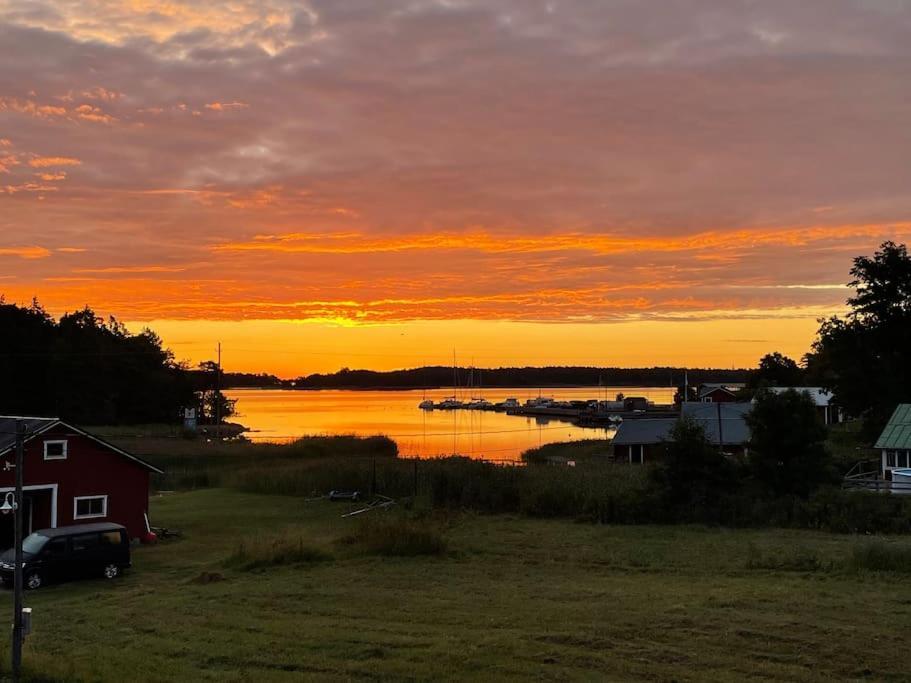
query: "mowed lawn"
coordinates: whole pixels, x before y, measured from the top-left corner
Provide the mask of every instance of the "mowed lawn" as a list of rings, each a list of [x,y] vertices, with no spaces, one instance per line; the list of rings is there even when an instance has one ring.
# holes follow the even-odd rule
[[[448,553],[438,557],[387,558],[363,555],[356,547],[337,543],[359,522],[339,517],[346,505],[220,490],[202,490],[154,498],[151,506],[154,523],[184,530],[181,540],[135,549],[133,570],[117,582],[91,581],[49,586],[26,596],[34,611],[34,632],[25,647],[25,663],[32,673],[52,674],[60,680],[139,681],[232,681],[498,679],[655,680],[908,680],[907,645],[911,632],[911,595],[906,574],[856,574],[841,567],[858,538],[797,531],[739,531],[685,527],[611,527],[500,516],[461,515],[448,520]],[[257,572],[226,567],[225,561],[239,546],[280,533],[292,534],[334,556],[330,560]],[[749,569],[750,557],[802,558],[809,554],[824,565],[819,570]],[[200,584],[202,572],[220,573],[224,580]],[[3,591],[4,609],[9,611],[12,595]]]

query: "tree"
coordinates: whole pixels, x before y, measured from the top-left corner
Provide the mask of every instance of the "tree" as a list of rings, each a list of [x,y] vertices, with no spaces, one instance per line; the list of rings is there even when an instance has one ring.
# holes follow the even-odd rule
[[[750,388],[754,389],[765,386],[775,386],[790,387],[803,385],[804,379],[804,372],[794,360],[778,352],[767,354],[760,359],[757,371],[751,376],[749,384]]]
[[[209,377],[209,385],[199,393],[200,405],[200,417],[205,421],[213,424],[219,421],[223,421],[235,414],[236,399],[228,399],[221,390],[221,368],[216,361],[209,360],[199,363],[199,370]]]
[[[808,372],[812,380],[832,390],[838,403],[850,414],[864,418],[864,431],[867,438],[874,439],[897,404],[911,399],[911,280],[911,260],[904,245],[887,242],[871,257],[857,257],[850,272],[853,279],[848,285],[855,288],[855,295],[846,301],[852,309],[845,318],[833,317],[823,320],[811,351],[806,357]]]
[[[668,437],[664,462],[654,471],[654,477],[662,491],[664,499],[673,518],[719,522],[718,507],[725,493],[736,482],[734,467],[707,438],[704,428],[691,418],[685,416],[676,422]]]
[[[757,394],[755,405],[746,418],[751,434],[750,451],[748,463],[753,478],[769,496],[797,495],[805,497],[823,483],[833,479],[831,458],[825,446],[827,431],[818,413],[814,402],[807,393],[793,389],[780,393],[762,390]]]
[[[88,308],[64,315],[56,322],[35,300],[28,308],[0,302],[0,375],[14,391],[0,392],[0,414],[21,414],[53,416],[85,424],[101,424],[176,421],[180,408],[195,404],[189,378],[167,349],[163,348],[161,339],[148,329],[135,335],[113,317],[107,323]]]

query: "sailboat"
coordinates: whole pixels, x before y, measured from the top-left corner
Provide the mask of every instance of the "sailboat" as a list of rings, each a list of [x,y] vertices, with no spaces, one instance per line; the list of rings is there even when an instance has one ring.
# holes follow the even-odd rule
[[[457,370],[455,352],[453,350],[453,394],[451,397],[447,397],[435,406],[437,409],[452,410],[463,408],[464,406],[463,402],[457,398],[457,388],[458,384],[457,379]]]

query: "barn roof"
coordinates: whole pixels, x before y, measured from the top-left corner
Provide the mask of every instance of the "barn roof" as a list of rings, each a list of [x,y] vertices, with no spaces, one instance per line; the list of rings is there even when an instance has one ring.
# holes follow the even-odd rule
[[[703,427],[709,442],[719,445],[718,422],[718,410],[721,409],[721,436],[724,445],[743,445],[749,442],[750,434],[744,415],[753,407],[748,403],[700,403],[693,402],[682,404],[682,414],[692,419]],[[628,419],[621,423],[612,441],[613,445],[657,444],[667,440],[677,420],[673,418],[647,419]]]
[[[0,416],[0,456],[12,450],[15,445],[17,422],[24,422],[26,426],[26,442],[58,425],[62,425],[76,434],[89,438],[102,446],[119,454],[156,473],[164,473],[160,469],[104,440],[70,424],[62,421],[58,418],[38,417]]]
[[[0,416],[0,454],[11,448],[15,445],[17,423],[21,420],[25,425],[26,434],[36,434],[48,429],[59,422],[58,418],[34,417]]]
[[[899,404],[887,424],[874,447],[877,449],[911,449],[911,404]]]

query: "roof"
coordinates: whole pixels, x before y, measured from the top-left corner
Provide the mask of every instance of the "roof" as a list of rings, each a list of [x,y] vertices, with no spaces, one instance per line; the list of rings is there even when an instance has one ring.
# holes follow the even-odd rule
[[[720,410],[721,436],[725,445],[742,445],[748,443],[750,439],[750,431],[745,419],[746,414],[753,408],[752,403],[710,403],[689,402],[681,404],[681,413],[699,423],[704,429],[709,440],[714,444],[719,444],[719,412]]]
[[[162,470],[102,439],[70,424],[64,422],[58,418],[37,417],[0,416],[0,457],[12,450],[15,445],[17,422],[23,422],[26,427],[25,443],[54,427],[60,425],[77,434],[94,441],[102,446],[119,454],[154,472],[162,474]]]
[[[876,443],[874,447],[877,449],[911,449],[911,404],[899,404],[896,408]]]
[[[106,522],[98,522],[100,523],[80,524],[42,529],[36,531],[42,535],[49,538],[69,535],[79,533],[86,533],[119,530],[125,530],[124,526],[119,524]]]
[[[37,417],[0,416],[0,454],[11,448],[15,445],[16,436],[17,422],[22,421],[25,425],[25,430],[27,434],[36,434],[50,428],[59,422],[59,418]]]
[[[627,419],[620,424],[611,442],[616,445],[656,444],[667,440],[668,435],[676,422],[674,418],[659,418],[655,419]]]
[[[821,387],[769,387],[769,390],[774,393],[779,394],[792,390],[799,392],[807,393],[814,402],[817,407],[824,407],[830,405],[834,398],[833,394],[827,390]]]
[[[698,397],[703,397],[708,395],[717,391],[722,391],[734,397],[735,393],[728,385],[710,384],[702,384],[698,391]]]
[[[692,402],[682,404],[682,414],[692,419],[702,426],[709,441],[715,445],[719,445],[718,424],[718,412],[720,406],[721,414],[721,435],[724,445],[742,445],[749,442],[750,434],[748,426],[744,418],[752,407],[750,403],[713,403],[709,404]],[[612,441],[614,445],[656,444],[669,440],[669,434],[678,420],[674,418],[665,418],[647,419],[628,419],[621,423]]]

